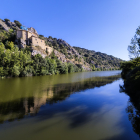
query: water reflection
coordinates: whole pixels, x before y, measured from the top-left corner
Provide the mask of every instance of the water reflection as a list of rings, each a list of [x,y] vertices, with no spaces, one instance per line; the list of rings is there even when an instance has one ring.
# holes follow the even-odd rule
[[[18,120],[22,119],[26,116],[30,115],[32,116],[36,115],[39,111],[41,106],[48,104],[52,104],[63,101],[73,93],[83,91],[87,89],[91,89],[96,87],[100,87],[113,82],[114,81],[120,78],[120,75],[113,75],[115,76],[101,77],[94,77],[82,80],[78,82],[71,82],[61,83],[61,82],[58,84],[54,82],[51,82],[51,78],[50,78],[48,83],[44,85],[44,82],[40,81],[35,81],[31,79],[23,79],[22,82],[18,79],[16,80],[14,84],[11,81],[11,87],[2,91],[2,87],[0,90],[3,92],[0,92],[1,97],[0,100],[0,123],[4,123],[3,122],[8,120],[9,122],[18,119]],[[87,106],[81,107],[80,106],[68,112],[69,117],[73,118],[73,122],[71,123],[71,127],[75,127],[83,123],[88,120],[89,120],[89,116],[84,112],[85,107]],[[48,116],[50,118],[52,114],[53,116],[53,112],[49,111]],[[83,111],[80,110],[83,109]],[[56,110],[55,113],[57,112]],[[46,120],[46,115],[45,118]]]
[[[128,114],[128,116],[129,122],[130,120],[133,128],[133,130],[140,138],[140,94],[139,87],[136,89],[135,87],[134,91],[130,85],[130,87],[123,85],[124,86],[120,86],[120,92],[123,92],[127,94],[127,96],[128,94],[130,98],[127,105],[126,111]]]
[[[140,138],[140,107],[139,109],[140,105],[140,96],[139,98],[139,102],[129,99],[131,100],[128,102],[128,107],[127,105],[126,111],[128,114],[129,122],[130,120],[133,128],[133,130],[134,132],[139,135]]]

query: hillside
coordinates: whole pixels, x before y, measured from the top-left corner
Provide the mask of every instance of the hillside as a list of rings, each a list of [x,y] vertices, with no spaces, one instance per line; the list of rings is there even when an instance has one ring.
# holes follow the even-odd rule
[[[94,65],[96,69],[97,68],[103,70],[107,69],[111,69],[118,68],[120,67],[120,63],[122,60],[111,55],[108,55],[104,53],[98,52],[96,52],[92,50],[88,50],[83,48],[77,47],[74,46],[75,50],[77,50],[78,53],[82,56],[85,61],[86,62],[92,66]]]
[[[64,67],[62,68],[67,67],[67,71],[75,72],[80,71],[102,70],[112,70],[119,69],[120,67],[120,62],[123,60],[113,57],[113,56],[98,52],[88,50],[83,48],[70,46],[67,42],[61,39],[54,38],[50,36],[49,37],[45,37],[42,35],[38,35],[37,31],[33,28],[28,28],[29,30],[34,32],[35,35],[36,33],[36,40],[37,38],[40,42],[44,42],[45,47],[44,47],[40,45],[34,45],[30,37],[29,40],[26,40],[22,37],[18,39],[17,36],[17,31],[19,31],[22,29],[20,29],[22,25],[19,21],[15,20],[12,22],[8,19],[1,20],[0,18],[0,41],[3,45],[0,46],[5,46],[5,49],[9,49],[9,48],[8,44],[13,43],[15,48],[19,48],[19,54],[22,50],[24,53],[28,51],[28,55],[30,51],[31,53],[32,59],[33,57],[35,62],[35,56],[39,54],[44,60],[47,56],[47,58],[51,60],[53,60],[52,59],[56,61],[56,65],[60,65],[57,62],[60,61]],[[64,71],[62,72],[56,70],[58,70],[57,66],[55,72],[50,72],[52,71],[47,70],[46,74],[61,73],[65,73]],[[70,68],[72,65],[72,70],[69,70],[68,67]],[[23,32],[25,30],[23,28],[22,30]],[[0,67],[3,67],[2,64]],[[35,75],[33,74],[28,74],[31,75]],[[41,74],[41,70],[39,70],[40,72]],[[27,31],[25,31],[25,32],[29,32]],[[42,68],[43,67],[39,68],[42,69]],[[47,68],[48,67],[44,68],[47,69]],[[29,42],[28,44],[26,43]],[[31,66],[32,68],[32,63]]]
[[[113,57],[115,56],[104,54],[106,53],[96,52],[92,50],[88,50],[83,48],[73,46],[73,47],[71,46],[65,41],[61,39],[53,38],[50,35],[48,38],[43,36],[44,35],[40,35],[40,38],[45,40],[47,45],[48,45],[52,47],[58,51],[64,54],[66,58],[67,58],[72,61],[75,62],[82,64],[84,64],[89,67],[93,70],[108,70],[119,69],[120,67],[120,62],[122,61],[124,61],[119,58]]]

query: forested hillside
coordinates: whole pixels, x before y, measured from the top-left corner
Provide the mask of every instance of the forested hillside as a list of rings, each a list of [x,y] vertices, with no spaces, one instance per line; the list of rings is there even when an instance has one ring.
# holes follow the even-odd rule
[[[33,46],[29,45],[24,48],[19,48],[17,43],[18,41],[16,38],[16,30],[19,30],[22,25],[19,21],[15,20],[12,22],[8,19],[3,19],[5,20],[0,19],[0,77],[24,76],[40,75],[57,74],[69,73],[74,72],[102,70],[112,70],[119,69],[120,67],[120,63],[122,60],[109,55],[98,52],[92,51],[85,49],[77,47],[73,47],[71,46],[65,41],[61,39],[54,38],[50,36],[48,37],[44,37],[44,35],[39,35],[39,38],[45,41],[46,46],[51,47],[53,51],[49,54],[48,50],[45,51],[40,48],[42,47],[37,46]]]
[[[111,55],[108,55],[104,53],[98,52],[96,52],[92,50],[88,50],[83,48],[77,47],[74,46],[74,47],[77,51],[83,58],[85,61],[86,62],[90,64],[90,66],[101,70],[105,70],[110,69],[110,70],[114,69],[118,69],[120,67],[120,63],[122,60]]]

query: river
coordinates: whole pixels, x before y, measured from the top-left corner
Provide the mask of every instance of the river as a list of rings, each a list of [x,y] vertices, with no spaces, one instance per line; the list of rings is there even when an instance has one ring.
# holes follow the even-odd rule
[[[131,121],[133,117],[132,113],[130,113],[130,107],[132,112],[137,111],[133,106],[129,99],[128,95],[124,93],[120,93],[120,89],[119,85],[123,85],[123,81],[120,76],[120,71],[98,71],[96,72],[85,72],[68,74],[47,76],[26,77],[20,78],[1,79],[0,82],[0,140],[37,140],[41,139],[50,140],[132,140],[132,139],[136,140],[140,139],[139,136],[140,133],[136,131],[138,123],[136,124]]]

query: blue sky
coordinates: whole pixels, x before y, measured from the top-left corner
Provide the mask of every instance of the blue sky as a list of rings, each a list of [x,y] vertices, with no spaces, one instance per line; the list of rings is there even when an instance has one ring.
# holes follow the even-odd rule
[[[50,36],[63,39],[67,42],[72,46],[77,46],[91,50],[99,51],[125,60],[129,60],[127,48],[130,43],[132,37],[134,36],[136,29],[140,24],[140,0],[23,0],[25,1],[19,0],[3,0],[0,4],[1,5],[0,10],[0,18],[2,19],[7,18],[11,20],[11,21],[18,20],[23,24],[28,27],[34,27],[38,33],[43,35],[47,37]]]

